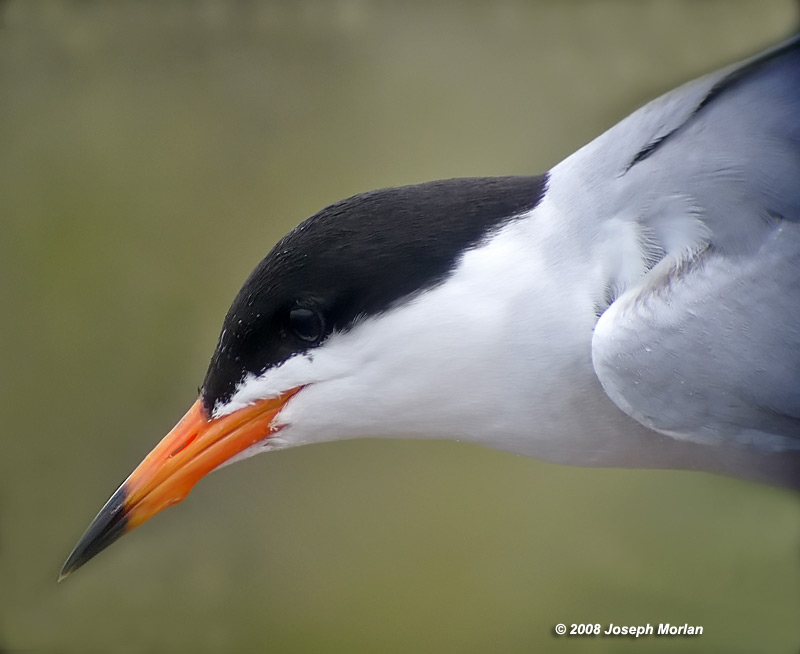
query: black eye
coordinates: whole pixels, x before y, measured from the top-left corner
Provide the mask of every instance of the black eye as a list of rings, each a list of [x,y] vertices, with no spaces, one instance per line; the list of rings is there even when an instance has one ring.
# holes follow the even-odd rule
[[[316,343],[320,341],[323,335],[324,329],[324,325],[322,317],[317,311],[306,308],[295,308],[289,311],[289,322],[292,329],[296,336],[305,342]]]

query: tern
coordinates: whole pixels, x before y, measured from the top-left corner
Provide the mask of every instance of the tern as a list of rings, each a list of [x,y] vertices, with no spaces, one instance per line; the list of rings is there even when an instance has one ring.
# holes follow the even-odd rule
[[[369,437],[458,439],[558,463],[591,466],[691,469],[733,476],[800,490],[800,34],[760,54],[683,86],[646,105],[541,176],[453,179],[363,193],[324,208],[283,237],[254,269],[228,310],[197,401],[109,499],[63,565],[61,579],[165,507],[182,501],[199,479],[221,466],[263,452],[324,441]]]

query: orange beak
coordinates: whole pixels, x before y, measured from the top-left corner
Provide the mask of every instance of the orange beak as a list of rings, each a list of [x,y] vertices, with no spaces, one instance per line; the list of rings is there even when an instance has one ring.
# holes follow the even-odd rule
[[[59,581],[76,570],[124,534],[134,529],[167,507],[182,501],[201,478],[247,448],[268,437],[274,430],[270,424],[289,399],[302,388],[297,387],[275,398],[262,400],[219,418],[207,418],[201,398],[197,400],[182,419],[146,457],[111,497],[92,522],[64,564],[59,577]]]

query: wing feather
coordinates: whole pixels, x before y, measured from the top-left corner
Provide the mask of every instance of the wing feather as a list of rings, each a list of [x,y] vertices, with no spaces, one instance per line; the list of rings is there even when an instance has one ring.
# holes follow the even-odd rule
[[[703,443],[724,441],[767,452],[800,448],[800,35],[757,57],[687,85],[643,108],[553,170],[573,175],[580,189],[562,202],[591,220],[602,221],[614,217],[634,224],[658,244],[663,259],[621,292],[597,322],[592,344],[594,368],[607,394],[623,411],[650,428],[673,437]]]

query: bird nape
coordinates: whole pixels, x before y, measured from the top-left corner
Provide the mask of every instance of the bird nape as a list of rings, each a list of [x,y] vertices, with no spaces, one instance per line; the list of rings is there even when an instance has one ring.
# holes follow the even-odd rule
[[[286,235],[255,268],[228,311],[197,402],[109,499],[63,565],[62,579],[124,534],[185,496],[199,479],[219,466],[265,451],[323,441],[365,437],[461,439],[568,465],[700,469],[800,490],[800,184],[800,34],[752,59],[694,81],[646,105],[542,176],[454,179],[360,194],[322,210]]]

